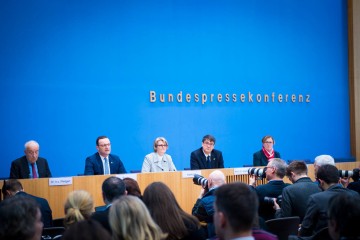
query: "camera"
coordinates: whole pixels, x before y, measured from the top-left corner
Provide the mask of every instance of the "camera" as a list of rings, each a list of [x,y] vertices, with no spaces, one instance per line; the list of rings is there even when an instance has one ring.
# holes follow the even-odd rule
[[[273,206],[274,204],[275,199],[276,199],[276,203],[281,207],[282,199],[282,195],[280,195],[276,198],[270,197],[264,197],[264,203]]]
[[[251,175],[255,175],[259,180],[263,180],[261,179],[266,178],[266,166],[265,168],[261,169],[263,168],[249,168],[248,170],[248,174]]]
[[[204,177],[200,175],[196,174],[194,174],[193,181],[194,184],[202,186],[204,189],[208,188],[208,180]]]
[[[340,178],[345,178],[345,177],[349,178],[349,177],[353,179],[353,181],[358,181],[360,177],[359,174],[360,176],[360,169],[358,168],[356,168],[351,171],[352,170],[339,170],[339,174]]]

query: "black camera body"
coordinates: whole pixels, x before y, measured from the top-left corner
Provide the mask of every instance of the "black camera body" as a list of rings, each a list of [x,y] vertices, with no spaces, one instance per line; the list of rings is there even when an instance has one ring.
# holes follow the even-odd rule
[[[266,168],[249,168],[248,170],[248,174],[251,175],[255,175],[259,180],[263,180],[261,179],[266,178]]]
[[[352,178],[354,182],[359,181],[360,175],[360,169],[358,168],[356,168],[351,171],[352,170],[338,170],[339,172],[339,177],[342,178]]]
[[[264,197],[264,203],[270,205],[270,206],[274,206],[274,202],[276,198],[276,203],[281,207],[282,199],[282,195],[279,195],[277,198],[269,197]]]
[[[196,174],[194,174],[193,181],[194,184],[202,186],[205,189],[209,188],[208,187],[208,180],[204,177],[200,175]]]

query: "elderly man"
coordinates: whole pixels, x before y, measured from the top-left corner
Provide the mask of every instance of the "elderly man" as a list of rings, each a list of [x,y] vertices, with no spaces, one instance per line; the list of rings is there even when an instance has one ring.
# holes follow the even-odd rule
[[[335,166],[335,161],[333,157],[329,155],[320,155],[316,157],[314,161],[314,174],[315,178],[317,176],[317,172],[320,167],[324,165],[331,165]]]
[[[201,189],[200,195],[194,206],[192,210],[192,215],[196,216],[199,220],[207,223],[208,231],[208,238],[215,236],[215,228],[213,224],[214,206],[214,194],[217,188],[226,183],[225,176],[220,170],[215,170],[209,175],[208,182],[207,187],[208,185],[208,190],[206,193],[205,189]]]
[[[46,159],[39,156],[39,145],[36,141],[32,140],[25,143],[25,149],[24,151],[25,155],[13,161],[11,165],[10,174],[10,179],[17,179],[38,178],[48,178],[52,177],[48,163]]]

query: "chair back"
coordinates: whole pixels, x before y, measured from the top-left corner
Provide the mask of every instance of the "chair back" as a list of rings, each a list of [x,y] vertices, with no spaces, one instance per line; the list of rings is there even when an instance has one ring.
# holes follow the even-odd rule
[[[63,235],[64,231],[65,233],[65,228],[63,227],[51,227],[47,228],[43,228],[42,234],[42,238],[40,239],[59,239],[59,236]]]
[[[279,240],[287,240],[289,235],[298,235],[298,230],[300,222],[300,217],[296,216],[292,217],[288,217],[273,219],[269,220],[265,222],[267,227],[268,227],[268,231],[276,235],[277,235]]]

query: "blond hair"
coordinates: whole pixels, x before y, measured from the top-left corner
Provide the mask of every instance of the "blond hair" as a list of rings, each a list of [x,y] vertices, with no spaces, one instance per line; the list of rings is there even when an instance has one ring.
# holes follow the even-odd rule
[[[76,222],[83,221],[81,220],[89,219],[93,211],[93,200],[91,196],[87,191],[81,190],[77,190],[75,191],[74,191],[69,194],[64,206],[65,216],[64,221],[64,225],[67,227]]]

